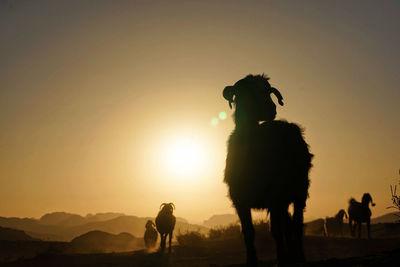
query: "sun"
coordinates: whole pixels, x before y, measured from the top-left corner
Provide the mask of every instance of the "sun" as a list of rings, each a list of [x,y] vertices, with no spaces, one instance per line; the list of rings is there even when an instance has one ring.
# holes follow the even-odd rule
[[[178,137],[168,141],[164,153],[164,161],[167,169],[169,173],[183,177],[192,177],[198,174],[204,170],[206,159],[205,147],[200,141],[192,137]]]

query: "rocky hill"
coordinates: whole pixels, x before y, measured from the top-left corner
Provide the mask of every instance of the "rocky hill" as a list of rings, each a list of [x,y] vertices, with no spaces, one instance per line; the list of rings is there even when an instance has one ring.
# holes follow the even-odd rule
[[[0,240],[4,241],[5,240],[9,241],[24,240],[24,241],[29,240],[34,240],[34,238],[33,238],[25,233],[25,232],[21,230],[17,230],[9,228],[0,227]]]
[[[144,248],[144,242],[142,238],[136,238],[128,233],[121,233],[116,235],[100,231],[91,231],[73,239],[68,245],[64,252],[69,253],[98,253],[121,252],[126,252]]]
[[[221,214],[219,215],[214,215],[212,216],[208,219],[203,222],[203,225],[210,228],[215,227],[223,226],[228,225],[233,223],[237,223],[239,220],[238,216],[235,214]]]

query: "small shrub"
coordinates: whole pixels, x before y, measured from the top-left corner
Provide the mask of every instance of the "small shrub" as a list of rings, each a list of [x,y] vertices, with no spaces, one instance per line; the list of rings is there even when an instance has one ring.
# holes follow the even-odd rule
[[[399,212],[400,210],[400,195],[397,195],[397,185],[394,185],[394,187],[391,185],[390,184],[391,196],[393,205],[386,208],[393,208],[398,210]],[[393,215],[397,215],[395,216],[400,217],[400,215],[396,214]],[[400,175],[400,171],[399,169],[399,173]],[[400,182],[399,183],[400,185]]]
[[[230,225],[223,227],[219,227],[210,229],[208,238],[211,240],[218,240],[237,239],[241,239],[242,237],[241,226],[238,224],[230,224]],[[253,225],[256,232],[261,234],[262,235],[260,236],[269,235],[269,222],[263,221],[256,221]]]
[[[210,229],[209,234],[209,236],[208,236],[210,240],[221,240],[232,239],[241,238],[241,229],[240,225],[236,224],[231,224],[231,225],[223,227],[219,227]]]
[[[205,246],[210,242],[215,241],[219,242],[223,242],[227,240],[242,240],[242,236],[241,227],[239,224],[229,224],[231,225],[211,228],[207,236],[203,234],[198,231],[189,231],[185,233],[179,233],[176,237],[178,244],[182,247],[200,248]],[[256,231],[259,238],[264,238],[270,235],[269,230],[269,222],[262,221],[258,221],[254,223],[255,232]]]
[[[269,235],[270,233],[270,226],[269,221],[259,221],[254,223],[255,232],[256,232],[262,236],[265,235]]]
[[[206,236],[198,232],[192,231],[182,234],[180,232],[177,236],[177,240],[180,246],[202,246],[204,243],[206,239]]]

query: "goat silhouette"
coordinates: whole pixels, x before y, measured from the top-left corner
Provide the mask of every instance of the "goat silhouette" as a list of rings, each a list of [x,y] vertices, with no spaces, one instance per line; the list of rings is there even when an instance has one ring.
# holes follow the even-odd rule
[[[278,264],[284,264],[291,261],[296,262],[305,262],[302,242],[303,232],[303,213],[308,195],[309,179],[308,177],[312,156],[309,152],[307,143],[304,141],[300,127],[295,124],[279,120],[274,120],[276,115],[276,107],[271,97],[271,93],[276,95],[280,104],[283,105],[282,97],[278,90],[270,85],[267,77],[263,75],[249,75],[232,86],[225,87],[223,94],[224,98],[229,101],[230,106],[235,105],[235,128],[229,138],[224,181],[229,186],[229,195],[235,207],[241,222],[247,253],[247,266],[257,266],[257,257],[254,245],[254,230],[251,215],[251,208],[266,209],[270,212],[271,224],[271,231],[276,241]],[[288,206],[293,203],[294,207],[293,218],[288,214]]]

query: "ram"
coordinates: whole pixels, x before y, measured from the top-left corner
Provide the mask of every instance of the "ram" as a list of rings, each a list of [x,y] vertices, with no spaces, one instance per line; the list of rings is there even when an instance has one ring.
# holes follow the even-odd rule
[[[295,124],[280,120],[274,120],[276,115],[276,107],[271,97],[272,93],[276,95],[279,103],[283,105],[281,93],[269,84],[269,78],[263,75],[249,75],[232,86],[225,87],[222,94],[232,108],[232,102],[235,107],[234,119],[235,123],[235,128],[229,138],[224,181],[228,185],[230,197],[240,219],[247,252],[247,266],[257,266],[257,258],[254,243],[254,230],[251,215],[251,209],[266,209],[270,212],[271,230],[276,242],[278,263],[283,264],[289,261],[298,262],[305,262],[302,242],[303,234],[303,214],[308,196],[309,180],[309,172],[312,156],[304,139],[301,128]],[[289,215],[288,208],[291,203],[294,207],[293,217]]]
[[[176,223],[176,219],[174,215],[173,216],[173,211],[175,207],[173,203],[164,203],[160,205],[160,210],[155,220],[157,231],[160,233],[161,239],[160,247],[162,251],[165,249],[166,245],[166,240],[169,235],[169,251],[171,251],[171,242],[173,235],[173,231]]]

